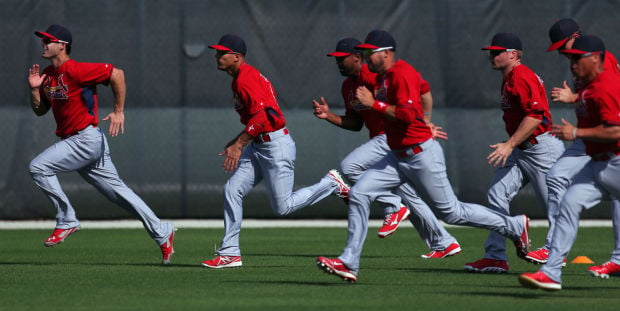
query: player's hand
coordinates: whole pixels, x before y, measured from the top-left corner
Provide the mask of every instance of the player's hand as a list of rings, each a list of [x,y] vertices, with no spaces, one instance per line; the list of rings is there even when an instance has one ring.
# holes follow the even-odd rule
[[[243,148],[236,144],[237,143],[233,143],[226,146],[223,152],[222,151],[219,155],[224,157],[223,167],[224,171],[230,173],[237,169],[239,160],[241,156]]]
[[[329,107],[323,96],[320,98],[321,102],[320,103],[315,100],[313,100],[313,112],[316,117],[320,119],[326,119],[328,116],[329,111]]]
[[[438,139],[442,139],[447,140],[448,138],[448,136],[446,132],[442,131],[444,129],[443,128],[439,126],[436,126],[432,123],[430,122],[426,124],[428,125],[430,129],[432,134],[432,137],[434,140]]]
[[[504,167],[506,162],[508,158],[511,154],[514,148],[509,144],[504,142],[492,145],[488,147],[495,149],[491,154],[487,157],[488,163],[496,167],[501,163],[501,167]]]
[[[124,112],[112,112],[106,116],[103,120],[106,121],[110,120],[110,124],[109,133],[112,137],[114,137],[118,135],[120,130],[120,134],[124,134]]]
[[[550,95],[552,99],[553,102],[558,102],[566,104],[571,104],[575,102],[576,102],[577,96],[578,95],[574,94],[568,85],[566,81],[564,81],[562,87],[554,87],[551,92]]]
[[[366,87],[365,86],[361,86],[357,88],[356,92],[356,96],[357,98],[363,106],[367,107],[372,108],[373,105],[375,100],[373,93]]]
[[[31,89],[38,88],[39,88],[46,77],[46,74],[40,75],[40,68],[38,64],[33,64],[29,69],[28,81]]]
[[[557,137],[562,140],[569,141],[573,141],[576,139],[575,134],[575,126],[570,123],[563,118],[562,117],[561,123],[562,121],[562,125],[552,125],[552,133]]]

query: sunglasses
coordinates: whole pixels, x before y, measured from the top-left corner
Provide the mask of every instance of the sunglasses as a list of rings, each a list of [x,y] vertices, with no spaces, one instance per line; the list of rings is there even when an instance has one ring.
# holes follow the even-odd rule
[[[569,58],[569,60],[577,61],[583,58],[586,58],[595,55],[601,55],[601,52],[599,51],[595,52],[588,52],[583,54],[579,54],[565,53],[564,55]]]
[[[388,47],[382,47],[375,49],[365,49],[363,52],[365,56],[369,56],[377,52],[393,49],[394,48],[390,46]]]
[[[217,50],[216,52],[216,56],[222,56],[228,54],[241,54],[230,50]]]
[[[499,55],[504,52],[509,52],[517,50],[515,49],[504,49],[502,50],[489,50],[489,54],[494,57]]]
[[[42,39],[42,43],[46,45],[50,44],[51,43],[63,43],[68,44],[68,42],[60,40],[53,40],[45,38],[46,39]]]

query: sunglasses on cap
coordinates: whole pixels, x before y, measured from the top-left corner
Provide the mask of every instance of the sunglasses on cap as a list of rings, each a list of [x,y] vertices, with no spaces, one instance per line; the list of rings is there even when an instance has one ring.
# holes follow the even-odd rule
[[[68,42],[61,40],[53,40],[46,38],[45,38],[41,40],[43,44],[47,45],[51,43],[63,43],[68,44]]]
[[[390,46],[388,47],[382,47],[375,49],[367,49],[363,50],[363,52],[365,56],[369,56],[377,52],[393,49],[394,48]]]
[[[494,57],[504,52],[507,52],[516,51],[516,49],[505,49],[501,50],[489,50],[489,54]]]
[[[599,55],[603,54],[599,51],[595,52],[589,52],[582,54],[572,54],[568,53],[564,54],[569,60],[575,60],[575,61],[595,55]]]
[[[216,52],[216,56],[222,56],[228,54],[240,54],[240,53],[232,51],[233,50],[217,50]]]

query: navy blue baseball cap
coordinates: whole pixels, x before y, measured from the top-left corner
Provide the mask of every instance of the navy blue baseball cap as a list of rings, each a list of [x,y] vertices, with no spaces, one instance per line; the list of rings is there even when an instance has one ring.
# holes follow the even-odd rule
[[[575,54],[579,55],[588,56],[592,54],[604,53],[606,49],[603,41],[599,38],[593,35],[584,35],[576,38],[571,49],[559,51],[564,54]]]
[[[388,48],[395,51],[396,49],[396,43],[394,39],[391,34],[386,31],[382,30],[372,30],[366,37],[364,43],[359,45],[355,46],[356,49],[377,49],[381,48],[386,49]]]
[[[243,39],[236,35],[232,34],[226,34],[220,38],[217,45],[210,45],[209,48],[218,50],[231,52],[240,54],[245,55],[246,53],[246,45]]]
[[[491,45],[486,47],[481,48],[481,50],[506,50],[510,49],[517,50],[522,50],[522,45],[519,37],[512,33],[505,32],[501,32],[494,35],[492,39]]]
[[[327,54],[327,56],[336,57],[342,57],[347,56],[353,54],[360,54],[360,51],[354,48],[362,43],[358,40],[352,37],[348,37],[340,40],[337,44],[335,51]]]
[[[547,50],[547,52],[552,51],[558,49],[564,45],[571,37],[575,33],[579,31],[579,25],[573,20],[569,18],[565,18],[559,20],[553,24],[549,31],[549,37],[552,43]]]
[[[45,38],[53,42],[60,42],[70,44],[72,43],[72,36],[70,31],[66,28],[60,25],[54,24],[48,27],[45,32],[41,31],[35,31],[35,35],[42,38]]]

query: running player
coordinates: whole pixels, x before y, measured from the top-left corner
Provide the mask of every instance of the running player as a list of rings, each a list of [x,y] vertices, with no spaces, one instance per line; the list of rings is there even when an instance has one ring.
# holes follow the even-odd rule
[[[527,254],[526,259],[537,264],[543,264],[547,262],[551,241],[555,228],[555,218],[557,217],[560,201],[574,177],[589,161],[590,157],[586,154],[584,142],[580,139],[576,139],[558,160],[548,172],[547,181],[549,191],[548,204],[548,215],[549,227],[544,246]],[[554,23],[549,30],[549,36],[551,43],[547,51],[559,50],[558,51],[571,49],[575,39],[581,35],[580,27],[573,19],[565,18]],[[576,105],[577,97],[564,80],[563,86],[552,88],[551,97],[554,102]],[[589,271],[595,276],[605,277],[612,273],[620,272],[620,266],[607,264],[589,267]],[[603,69],[620,76],[620,72],[616,58],[611,52],[606,51],[603,63]],[[614,227],[619,227],[613,232],[620,232],[620,202],[612,197],[612,222]],[[620,236],[615,236],[615,246],[612,252],[610,262],[614,261],[620,263]],[[574,80],[574,84],[577,89],[581,83]]]
[[[577,173],[562,199],[553,234],[547,262],[540,270],[534,273],[524,273],[519,276],[519,281],[524,287],[554,291],[562,289],[561,275],[563,263],[577,237],[578,226],[581,213],[601,202],[604,196],[609,194],[620,198],[620,183],[618,179],[620,175],[620,106],[620,80],[613,72],[604,69],[605,46],[602,40],[595,36],[585,35],[575,39],[571,49],[559,51],[568,56],[572,73],[582,86],[578,88],[577,113],[577,128],[563,119],[562,125],[554,125],[553,133],[563,140],[572,141],[579,138],[583,140],[590,161]],[[619,266],[620,262],[613,258],[606,265]],[[615,238],[619,235],[617,226],[614,226]]]
[[[211,260],[204,261],[202,265],[209,268],[229,268],[242,266],[239,238],[243,212],[242,201],[249,191],[264,179],[272,208],[277,215],[287,215],[317,202],[331,194],[335,193],[347,202],[349,189],[336,170],[332,170],[316,184],[293,192],[294,178],[294,165],[296,153],[295,144],[286,126],[286,122],[278,104],[275,91],[267,78],[245,61],[246,45],[243,39],[236,35],[227,34],[221,37],[218,44],[208,47],[216,50],[216,58],[218,69],[227,73],[233,77],[232,84],[234,107],[241,118],[244,129],[226,145],[221,155],[225,157],[223,167],[226,172],[233,172],[224,187],[224,217],[225,233],[216,257]]]
[[[329,110],[329,106],[325,99],[321,97],[321,102],[313,101],[314,114],[317,118],[326,120],[335,125],[347,130],[358,131],[365,125],[369,132],[370,140],[352,151],[341,163],[341,171],[350,181],[355,182],[360,178],[364,171],[382,158],[390,151],[386,140],[383,117],[378,113],[359,104],[355,94],[357,87],[364,86],[370,89],[374,89],[376,75],[368,70],[368,66],[363,63],[363,58],[360,50],[354,49],[362,43],[354,38],[344,38],[338,42],[335,51],[326,55],[334,57],[342,75],[348,77],[342,82],[341,92],[345,105],[345,115],[336,115]],[[408,194],[402,196],[411,200],[408,204],[414,212],[408,217],[431,252],[420,256],[423,258],[443,258],[460,253],[461,249],[455,238],[449,234],[437,219],[430,209],[417,195],[411,187],[405,184],[398,190]],[[389,193],[376,199],[383,204],[386,216],[383,224],[378,233],[379,237],[383,238],[393,233],[398,227],[399,223],[409,215],[409,209],[401,204],[401,199],[397,194]],[[426,81],[422,80],[421,90],[425,109],[425,120],[430,123],[432,107],[432,98],[429,85]]]
[[[387,141],[391,151],[378,162],[366,171],[351,190],[349,199],[348,238],[344,251],[336,260],[318,256],[316,263],[319,268],[351,282],[356,281],[360,266],[360,260],[363,244],[366,237],[370,204],[380,195],[407,183],[417,190],[433,210],[447,223],[486,228],[511,238],[515,244],[518,256],[523,257],[527,254],[529,246],[528,228],[529,218],[524,215],[510,217],[480,205],[459,202],[454,193],[447,177],[444,156],[441,146],[432,137],[431,128],[423,121],[423,111],[420,96],[420,76],[414,68],[403,60],[397,60],[395,54],[396,42],[388,32],[375,29],[366,36],[365,43],[358,46],[363,52],[370,71],[377,73],[377,77],[374,92],[362,86],[357,89],[356,96],[362,105],[377,111],[384,116]]]
[[[502,32],[495,35],[490,46],[481,49],[489,51],[489,58],[492,68],[501,72],[503,77],[501,88],[501,107],[506,131],[509,136],[507,140],[490,146],[493,150],[487,158],[490,164],[498,167],[493,177],[487,196],[491,208],[506,215],[510,215],[510,202],[527,183],[531,183],[539,203],[546,213],[547,191],[546,174],[564,150],[563,143],[550,134],[552,122],[544,86],[540,77],[522,63],[522,43],[516,34]],[[466,264],[464,269],[468,271],[502,273],[509,269],[505,248],[505,238],[495,232],[491,232],[485,243],[485,254],[482,259]]]
[[[110,85],[114,96],[114,110],[102,120],[110,121],[109,135],[114,136],[124,132],[124,109],[126,90],[123,70],[106,63],[87,63],[77,62],[69,58],[72,45],[72,36],[69,30],[59,25],[50,25],[45,32],[40,31],[34,32],[42,41],[41,45],[43,49],[42,57],[49,60],[51,65],[45,68],[41,75],[38,63],[29,68],[28,82],[31,89],[31,107],[36,115],[41,116],[52,110],[57,124],[56,135],[62,139],[35,157],[30,164],[30,173],[37,186],[42,189],[57,210],[56,227],[52,234],[43,244],[49,247],[61,243],[70,235],[81,228],[75,211],[59,183],[57,174],[76,171],[86,180],[110,200],[138,217],[153,240],[160,246],[163,264],[169,264],[173,254],[174,226],[170,223],[161,221],[143,201],[120,178],[112,161],[107,141],[103,132],[98,126],[98,100],[96,88],[98,84]]]

